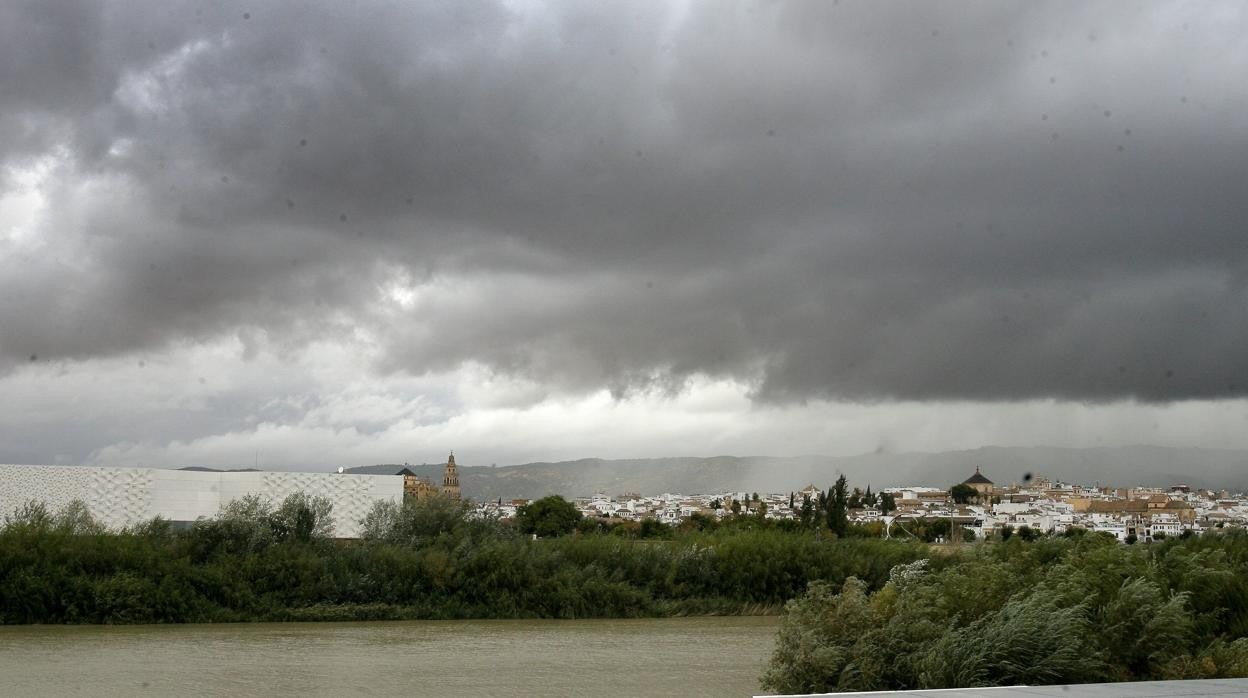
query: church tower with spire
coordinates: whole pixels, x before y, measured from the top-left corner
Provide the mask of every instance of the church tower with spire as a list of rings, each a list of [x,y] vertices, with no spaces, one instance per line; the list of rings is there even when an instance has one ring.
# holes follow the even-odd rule
[[[994,487],[994,483],[982,474],[978,465],[974,474],[961,484],[967,485],[975,489],[979,496],[989,498],[993,495]]]
[[[441,492],[444,495],[456,500],[461,499],[461,494],[457,468],[453,451],[451,451],[446,464]]]

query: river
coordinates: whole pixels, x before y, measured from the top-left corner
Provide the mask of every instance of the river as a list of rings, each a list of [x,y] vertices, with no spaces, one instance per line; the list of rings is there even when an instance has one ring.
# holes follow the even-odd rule
[[[743,696],[759,692],[758,678],[775,643],[776,617],[719,617],[622,620],[532,620],[136,626],[0,626],[0,693],[7,695],[90,695],[95,696],[176,695],[265,696],[285,695],[662,696]]]

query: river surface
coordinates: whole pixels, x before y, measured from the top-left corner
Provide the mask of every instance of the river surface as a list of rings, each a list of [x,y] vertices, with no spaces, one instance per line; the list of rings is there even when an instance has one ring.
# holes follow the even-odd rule
[[[653,696],[742,696],[760,692],[758,679],[772,650],[778,617],[720,617],[625,620],[533,620],[134,626],[0,626],[0,695],[88,695],[92,696],[177,695],[260,696],[292,695]]]

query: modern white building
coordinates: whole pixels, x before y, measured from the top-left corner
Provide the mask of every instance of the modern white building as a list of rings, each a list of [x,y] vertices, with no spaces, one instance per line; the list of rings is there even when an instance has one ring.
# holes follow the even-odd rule
[[[401,476],[290,472],[211,472],[141,468],[120,468],[31,465],[0,465],[0,518],[32,500],[42,501],[51,509],[56,510],[74,500],[83,500],[94,518],[113,529],[142,522],[157,516],[176,522],[192,522],[199,518],[216,516],[223,504],[250,494],[269,498],[276,505],[289,495],[298,492],[332,501],[336,537],[350,538],[359,536],[359,522],[377,501],[401,501],[405,479]]]

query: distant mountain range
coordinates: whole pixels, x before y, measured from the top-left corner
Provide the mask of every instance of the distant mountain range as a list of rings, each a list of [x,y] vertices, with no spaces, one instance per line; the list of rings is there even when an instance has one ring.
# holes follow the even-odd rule
[[[668,458],[608,460],[594,458],[550,463],[542,462],[493,467],[462,465],[458,469],[463,495],[480,500],[502,498],[534,498],[554,493],[568,497],[587,496],[601,490],[609,494],[706,493],[725,491],[790,492],[811,483],[826,488],[843,472],[852,486],[879,488],[902,485],[923,485],[947,487],[970,476],[977,467],[998,485],[1021,481],[1026,473],[1068,482],[1122,486],[1145,485],[1166,486],[1180,482],[1201,488],[1248,490],[1248,451],[1142,446],[1076,449],[1048,447],[987,447],[971,450],[934,453],[876,453],[853,456],[750,457]],[[346,469],[352,474],[394,474],[404,464],[386,464]],[[443,464],[409,465],[419,475],[440,484]]]

